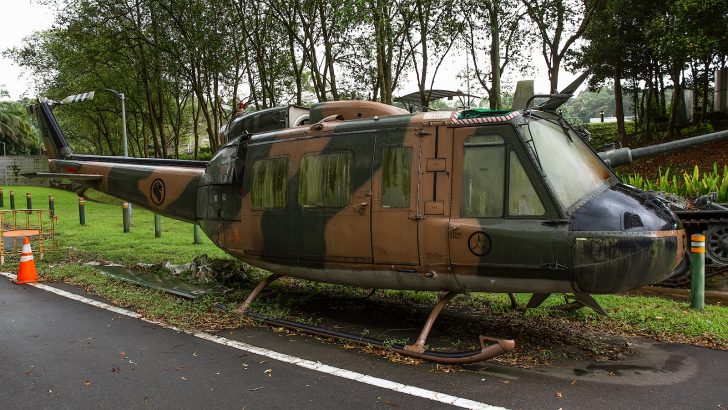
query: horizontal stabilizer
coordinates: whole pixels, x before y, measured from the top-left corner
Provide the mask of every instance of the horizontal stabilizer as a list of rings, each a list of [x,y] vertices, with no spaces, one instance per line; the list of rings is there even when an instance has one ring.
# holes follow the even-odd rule
[[[87,181],[98,180],[102,180],[102,175],[94,174],[85,174],[63,173],[34,172],[20,174],[24,177],[31,178],[62,178],[76,180],[83,180]]]

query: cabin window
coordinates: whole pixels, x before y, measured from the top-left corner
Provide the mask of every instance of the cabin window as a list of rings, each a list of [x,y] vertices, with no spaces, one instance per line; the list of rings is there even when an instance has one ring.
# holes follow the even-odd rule
[[[509,214],[520,216],[534,216],[543,215],[545,212],[543,205],[538,196],[531,182],[515,152],[511,151],[509,159]]]
[[[351,174],[352,152],[338,152],[334,153],[304,156],[301,163],[298,197],[299,203],[303,208],[340,208],[345,206],[350,202],[351,192]]]
[[[412,161],[412,147],[385,147],[383,150],[382,162],[382,208],[409,208],[410,204]]]
[[[287,110],[286,111],[278,110],[271,110],[270,112],[266,112],[256,117],[255,132],[263,132],[275,130],[285,128],[285,118]]]
[[[286,157],[275,157],[277,158],[263,159],[254,162],[252,172],[252,186],[251,193],[252,205],[254,209],[263,209],[282,208],[286,206],[287,183],[288,167],[289,159]]]
[[[502,137],[498,135],[477,135],[466,139],[464,150],[461,207],[461,217],[502,217],[504,209],[505,160],[505,148]]]

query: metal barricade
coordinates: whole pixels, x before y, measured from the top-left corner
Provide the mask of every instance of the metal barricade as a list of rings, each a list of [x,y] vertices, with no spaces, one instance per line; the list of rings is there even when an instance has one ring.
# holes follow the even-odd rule
[[[27,236],[33,241],[37,242],[37,250],[40,260],[43,260],[44,251],[44,247],[50,240],[51,250],[56,248],[55,228],[57,223],[57,215],[50,216],[49,210],[35,209],[15,209],[13,210],[0,210],[0,245],[0,265],[5,264],[5,255],[19,255],[22,248],[22,238]],[[9,251],[7,248],[6,239],[12,238],[12,243]]]

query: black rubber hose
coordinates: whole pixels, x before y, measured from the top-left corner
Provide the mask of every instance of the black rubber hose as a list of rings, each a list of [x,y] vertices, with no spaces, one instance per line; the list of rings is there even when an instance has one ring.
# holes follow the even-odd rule
[[[383,340],[360,335],[356,335],[325,328],[313,326],[298,322],[281,319],[272,318],[253,312],[246,312],[246,315],[257,320],[260,320],[271,324],[294,329],[298,329],[308,333],[331,337],[338,339],[343,339],[384,348],[390,348],[402,351],[404,350],[404,344],[385,344]],[[480,350],[456,352],[447,352],[431,351],[427,350],[422,355],[444,358],[461,358],[471,356],[480,352]]]

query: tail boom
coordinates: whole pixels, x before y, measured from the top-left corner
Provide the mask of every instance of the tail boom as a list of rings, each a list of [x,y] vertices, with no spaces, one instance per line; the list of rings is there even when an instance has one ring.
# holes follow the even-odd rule
[[[50,159],[49,166],[52,171],[72,174],[93,175],[100,175],[101,179],[93,180],[78,180],[84,185],[110,195],[130,202],[135,205],[144,207],[163,215],[190,222],[196,222],[196,216],[197,190],[204,168],[198,168],[144,165],[93,161],[85,161]]]
[[[118,198],[152,210],[160,214],[193,223],[197,222],[197,193],[200,180],[205,171],[207,163],[202,161],[193,161],[105,156],[79,155],[73,153],[64,136],[49,106],[45,101],[30,107],[37,115],[43,139],[49,159],[49,168],[52,173],[64,175],[86,186]]]

